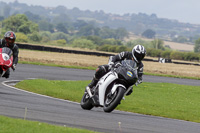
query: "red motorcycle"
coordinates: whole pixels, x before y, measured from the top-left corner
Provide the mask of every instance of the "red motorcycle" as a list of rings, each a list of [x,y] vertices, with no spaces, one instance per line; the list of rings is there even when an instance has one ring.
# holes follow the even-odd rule
[[[12,57],[13,53],[11,49],[7,47],[2,47],[4,48],[0,48],[0,72],[1,78],[3,76],[10,67],[12,67],[13,61],[13,55]]]

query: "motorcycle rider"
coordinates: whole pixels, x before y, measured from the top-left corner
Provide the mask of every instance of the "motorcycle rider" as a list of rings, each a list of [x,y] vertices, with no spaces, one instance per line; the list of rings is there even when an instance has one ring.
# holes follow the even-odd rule
[[[100,78],[108,72],[109,72],[111,67],[117,67],[117,66],[122,64],[118,63],[126,59],[130,59],[134,60],[137,64],[138,68],[138,79],[136,85],[142,83],[143,77],[142,79],[143,71],[143,66],[144,66],[142,62],[141,62],[145,56],[146,55],[146,51],[144,47],[144,46],[138,44],[134,48],[133,46],[132,52],[125,51],[118,54],[119,55],[112,56],[110,57],[108,65],[102,65],[97,68],[93,78],[91,82],[92,83],[89,83],[87,87],[89,87],[91,89],[96,85]],[[129,95],[132,93],[132,89],[126,94]]]
[[[11,68],[14,70],[12,71],[14,71],[18,62],[18,59],[19,49],[17,45],[15,43],[16,36],[14,32],[12,31],[7,31],[5,34],[3,39],[0,39],[0,48],[7,47],[11,49],[13,53],[13,63]],[[9,78],[10,73],[10,69],[8,69],[4,75],[3,76],[3,77],[8,78]]]

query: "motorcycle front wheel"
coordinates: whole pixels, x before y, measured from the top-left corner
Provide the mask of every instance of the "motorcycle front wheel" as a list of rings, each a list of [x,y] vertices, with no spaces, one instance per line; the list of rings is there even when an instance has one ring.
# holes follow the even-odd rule
[[[90,101],[90,98],[87,92],[85,92],[83,96],[80,104],[82,108],[82,109],[89,110],[90,110],[94,107]]]
[[[120,102],[124,95],[125,91],[125,89],[121,87],[118,87],[116,91],[115,91],[113,95],[111,92],[111,90],[106,96],[106,98],[104,104],[103,110],[106,112],[108,112],[108,113],[113,111],[118,105],[119,103],[120,105]]]

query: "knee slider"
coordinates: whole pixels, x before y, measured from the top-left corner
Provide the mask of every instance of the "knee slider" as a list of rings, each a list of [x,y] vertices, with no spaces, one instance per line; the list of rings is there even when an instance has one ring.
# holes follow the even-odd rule
[[[98,80],[99,79],[106,73],[106,71],[104,67],[105,66],[99,66],[96,70],[95,76]]]

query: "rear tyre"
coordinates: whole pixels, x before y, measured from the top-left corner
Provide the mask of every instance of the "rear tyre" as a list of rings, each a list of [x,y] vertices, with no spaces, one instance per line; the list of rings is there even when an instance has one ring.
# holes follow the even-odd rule
[[[90,98],[87,92],[85,92],[82,98],[81,102],[80,106],[81,104],[82,109],[89,110],[90,110],[94,107],[91,102],[90,99]]]
[[[120,105],[120,102],[124,95],[125,91],[125,89],[121,87],[118,87],[114,94],[111,94],[111,90],[106,96],[106,97],[103,109],[105,112],[109,112],[108,113],[113,111],[118,105],[119,103]]]

